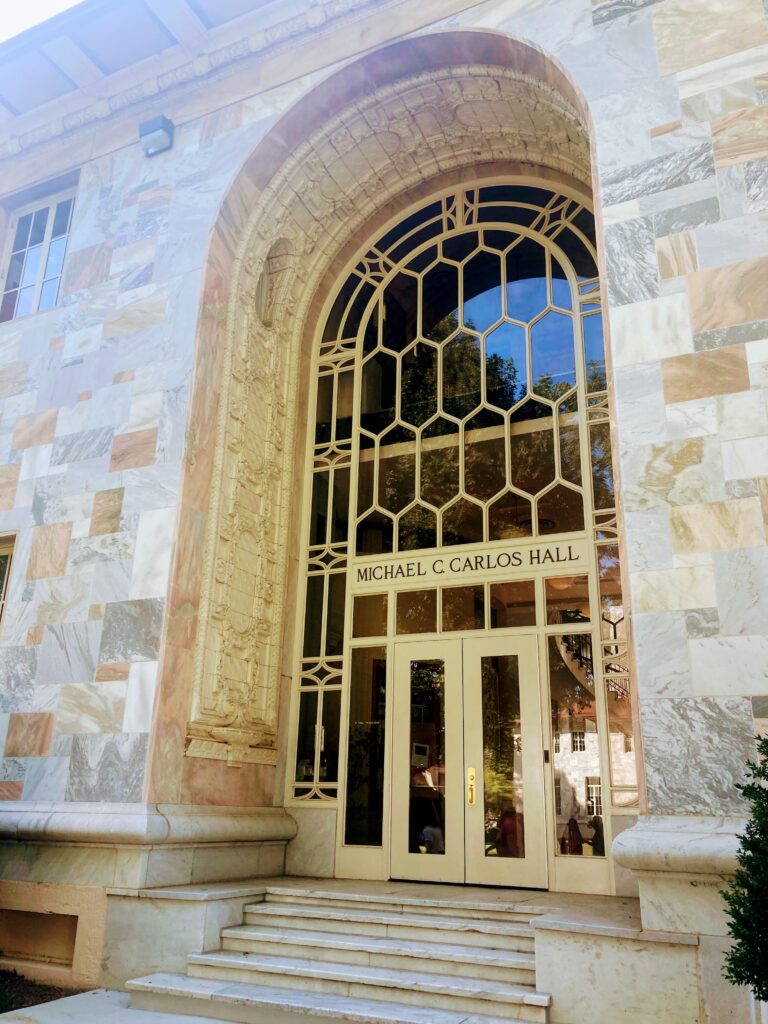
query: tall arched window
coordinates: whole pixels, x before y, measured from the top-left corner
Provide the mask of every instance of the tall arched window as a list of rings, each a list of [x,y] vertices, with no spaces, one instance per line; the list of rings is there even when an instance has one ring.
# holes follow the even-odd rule
[[[327,800],[337,797],[340,699],[348,642],[356,635],[391,636],[385,604],[367,608],[380,627],[361,633],[353,628],[346,584],[349,566],[404,552],[456,551],[468,546],[508,547],[541,539],[589,540],[593,557],[590,571],[600,607],[591,674],[606,679],[615,717],[623,719],[621,751],[631,752],[625,630],[618,567],[618,545],[609,430],[606,373],[593,217],[582,201],[542,184],[498,183],[464,188],[442,195],[407,215],[371,244],[337,292],[315,356],[316,389],[306,550],[306,597],[300,657],[294,799]],[[610,778],[618,804],[636,799],[634,775],[615,771]],[[493,628],[493,594],[485,591],[476,628]],[[593,777],[591,806],[598,800]]]

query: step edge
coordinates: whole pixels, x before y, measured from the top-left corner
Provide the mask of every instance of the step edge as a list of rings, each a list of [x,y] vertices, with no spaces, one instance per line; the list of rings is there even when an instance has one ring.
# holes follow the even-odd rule
[[[426,901],[422,898],[391,894],[351,893],[329,890],[298,890],[285,886],[277,886],[273,884],[265,886],[266,903],[270,895],[292,897],[300,901],[303,899],[382,904],[427,908],[431,906],[440,909],[476,910],[503,914],[529,914],[533,917],[547,913],[552,909],[535,905],[529,906],[526,902],[505,904],[481,901],[470,904],[459,899],[434,897]]]
[[[218,966],[238,970],[255,969],[291,977],[291,968],[288,964],[281,970],[277,964],[262,961],[277,960],[288,961],[294,958],[271,958],[267,955],[251,956],[228,950],[223,955],[218,953],[206,953],[188,954],[188,963],[214,968]],[[552,996],[512,984],[504,985],[505,991],[497,992],[487,987],[503,984],[482,979],[462,979],[477,981],[488,994],[468,993],[463,998],[497,999],[508,1002],[516,1000],[529,1005],[550,1006]],[[321,980],[337,980],[351,983],[377,985],[388,988],[405,987],[417,979],[406,978],[403,985],[396,984],[395,979],[371,977],[369,981],[362,978],[346,979],[330,974]],[[388,969],[317,960],[315,978],[324,970],[329,971],[331,966],[339,968],[338,976],[354,968],[369,972],[392,970]],[[437,988],[437,979],[452,982],[458,979],[454,976],[435,973],[420,975],[418,980],[427,983],[427,988]],[[306,968],[306,962],[298,963],[293,973],[299,977]],[[418,973],[403,971],[404,975]],[[515,999],[503,999],[508,995]],[[452,996],[458,993],[447,992]],[[229,962],[223,962],[225,956]]]
[[[399,940],[386,937],[368,936],[352,938],[331,932],[270,932],[265,928],[255,935],[250,932],[256,926],[246,925],[224,927],[221,931],[221,937],[226,939],[247,940],[281,943],[298,946],[307,946],[312,938],[320,937],[329,948],[363,952],[410,956],[420,959],[441,959],[440,955],[468,957],[470,962],[482,963],[486,966],[535,966],[535,954],[531,952],[435,942],[426,944],[414,951],[401,946],[402,954],[397,949],[381,948],[376,944],[384,942],[397,946]],[[437,955],[429,956],[424,951],[434,950],[438,946]],[[340,945],[344,940],[350,945]],[[506,961],[499,965],[498,960]]]
[[[224,991],[211,993],[208,997],[186,987],[183,983],[189,980],[186,975],[173,975],[175,986],[168,982],[152,983],[151,979],[157,975],[148,975],[126,983],[126,990],[140,994],[171,998],[180,997],[213,1003],[269,1006],[290,1003],[290,997],[295,996],[295,990],[269,986],[254,986],[252,999],[241,993],[236,998],[234,993]],[[334,996],[334,1002],[351,1004],[346,1013],[355,1013],[358,1004],[384,1003],[388,1010],[398,1011],[405,1017],[413,1017],[412,1011],[420,1008],[413,1005],[374,999],[362,999],[357,996]],[[305,990],[304,995],[309,998],[302,1002],[296,1001],[294,1005],[302,1010],[315,999],[316,1005],[311,1008],[319,1012],[307,1016],[338,1017],[340,1007],[335,1006],[327,1010],[323,1002],[328,993]],[[472,1013],[471,1017],[473,1024],[526,1024],[511,1018],[500,1018],[494,1015]],[[468,1018],[465,1010],[438,1010],[446,1018],[455,1017],[453,1024],[464,1024]],[[341,1006],[341,1013],[346,1011]],[[370,1024],[375,1024],[372,1018]]]
[[[500,932],[500,934],[513,934],[534,935],[534,928],[523,921],[503,921],[491,919],[463,917],[438,916],[428,921],[424,918],[377,909],[356,912],[357,908],[328,908],[317,905],[302,907],[297,904],[257,903],[244,906],[244,914],[251,913],[260,916],[301,916],[300,911],[306,914],[306,910],[317,910],[323,912],[316,915],[316,919],[322,919],[323,914],[328,916],[328,911],[355,915],[350,919],[366,921],[362,915],[386,917],[388,923],[408,925],[415,927],[435,927],[434,920],[439,921],[441,927],[446,927],[445,922],[449,922],[447,930],[456,925],[466,926],[467,922],[492,926],[501,926],[506,929],[514,929],[508,932]],[[295,913],[284,913],[286,908],[295,908]]]

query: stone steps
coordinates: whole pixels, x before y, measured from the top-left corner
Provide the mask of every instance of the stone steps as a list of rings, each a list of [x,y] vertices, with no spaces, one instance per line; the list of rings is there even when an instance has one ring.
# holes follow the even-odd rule
[[[465,1013],[484,1013],[517,1020],[544,1021],[549,999],[534,992],[531,987],[494,982],[476,978],[459,977],[453,974],[429,974],[414,970],[381,968],[295,957],[282,957],[220,951],[206,954],[192,954],[188,959],[188,974],[192,977],[278,987],[291,986],[328,995],[397,1002]]]
[[[401,913],[415,910],[431,916],[443,916],[476,918],[479,914],[487,921],[516,921],[527,923],[534,916],[546,912],[548,908],[534,904],[508,904],[490,899],[485,900],[475,895],[471,901],[454,897],[420,895],[412,896],[399,892],[361,893],[331,889],[325,891],[319,888],[303,891],[287,886],[270,883],[263,898],[265,902],[286,905],[315,906],[367,910],[376,907],[382,911]]]
[[[355,934],[423,942],[434,938],[436,928],[440,928],[440,943],[470,945],[524,952],[533,952],[533,931],[529,923],[487,920],[483,917],[455,917],[441,916],[438,925],[431,914],[415,914],[382,909],[374,906],[370,908],[306,906],[269,901],[245,906],[245,921],[249,924],[285,929],[295,928],[299,924],[305,930],[316,928],[325,932],[336,932],[347,934],[353,929]]]
[[[281,929],[246,925],[224,929],[222,933],[222,950],[261,954],[311,958],[318,960],[396,969],[417,965],[419,970],[429,973],[444,973],[448,961],[454,974],[513,984],[535,984],[535,961],[532,953],[437,942],[427,942],[312,930]]]
[[[229,984],[175,974],[160,973],[128,983],[133,1009],[184,1015],[178,1022],[183,1024],[187,1015],[204,1013],[207,1018],[246,1024],[294,1024],[309,1017],[364,1024],[525,1024],[508,1018],[439,1010],[429,1007],[345,997],[341,998],[301,990],[239,984]]]
[[[246,904],[243,925],[223,928],[219,950],[189,954],[186,975],[159,973],[127,983],[135,1008],[200,1015],[224,1021],[278,1024],[312,1016],[395,1024],[547,1024],[551,997],[536,991],[531,916],[541,911],[521,905],[443,893],[410,895],[392,891],[303,889],[299,886],[269,882],[260,901]]]

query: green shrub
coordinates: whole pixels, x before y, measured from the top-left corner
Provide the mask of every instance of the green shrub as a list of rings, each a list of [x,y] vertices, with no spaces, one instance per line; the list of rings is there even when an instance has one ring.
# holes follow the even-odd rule
[[[758,1000],[768,1001],[768,737],[757,740],[758,759],[747,764],[748,781],[736,787],[751,805],[751,814],[744,833],[740,838],[740,847],[737,856],[739,866],[728,888],[722,893],[728,907],[729,933],[735,942],[726,958],[723,970],[725,977],[734,984],[749,986]]]

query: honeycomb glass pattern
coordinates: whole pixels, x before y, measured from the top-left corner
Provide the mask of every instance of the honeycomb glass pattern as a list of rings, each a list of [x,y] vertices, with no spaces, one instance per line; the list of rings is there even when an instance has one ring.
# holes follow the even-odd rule
[[[292,795],[297,802],[337,800],[340,699],[353,624],[346,621],[349,559],[361,556],[584,533],[611,551],[617,536],[612,477],[605,354],[592,213],[578,201],[541,185],[497,184],[460,188],[411,211],[375,240],[339,287],[322,330],[314,365],[314,426],[309,437],[311,478],[306,529],[306,588],[298,674]],[[611,634],[612,651],[627,643]]]
[[[592,239],[584,232],[586,210],[566,197],[523,186],[497,186],[469,191],[446,201],[424,222],[408,219],[384,239],[395,241],[391,249],[374,248],[357,270],[362,286],[365,266],[375,266],[380,278],[362,323],[355,554],[381,554],[498,540],[579,533],[587,529],[581,444],[588,443],[583,421],[589,390],[604,393],[605,377],[597,276]],[[594,427],[590,435],[593,449],[605,450]],[[355,294],[351,281],[345,293]]]

